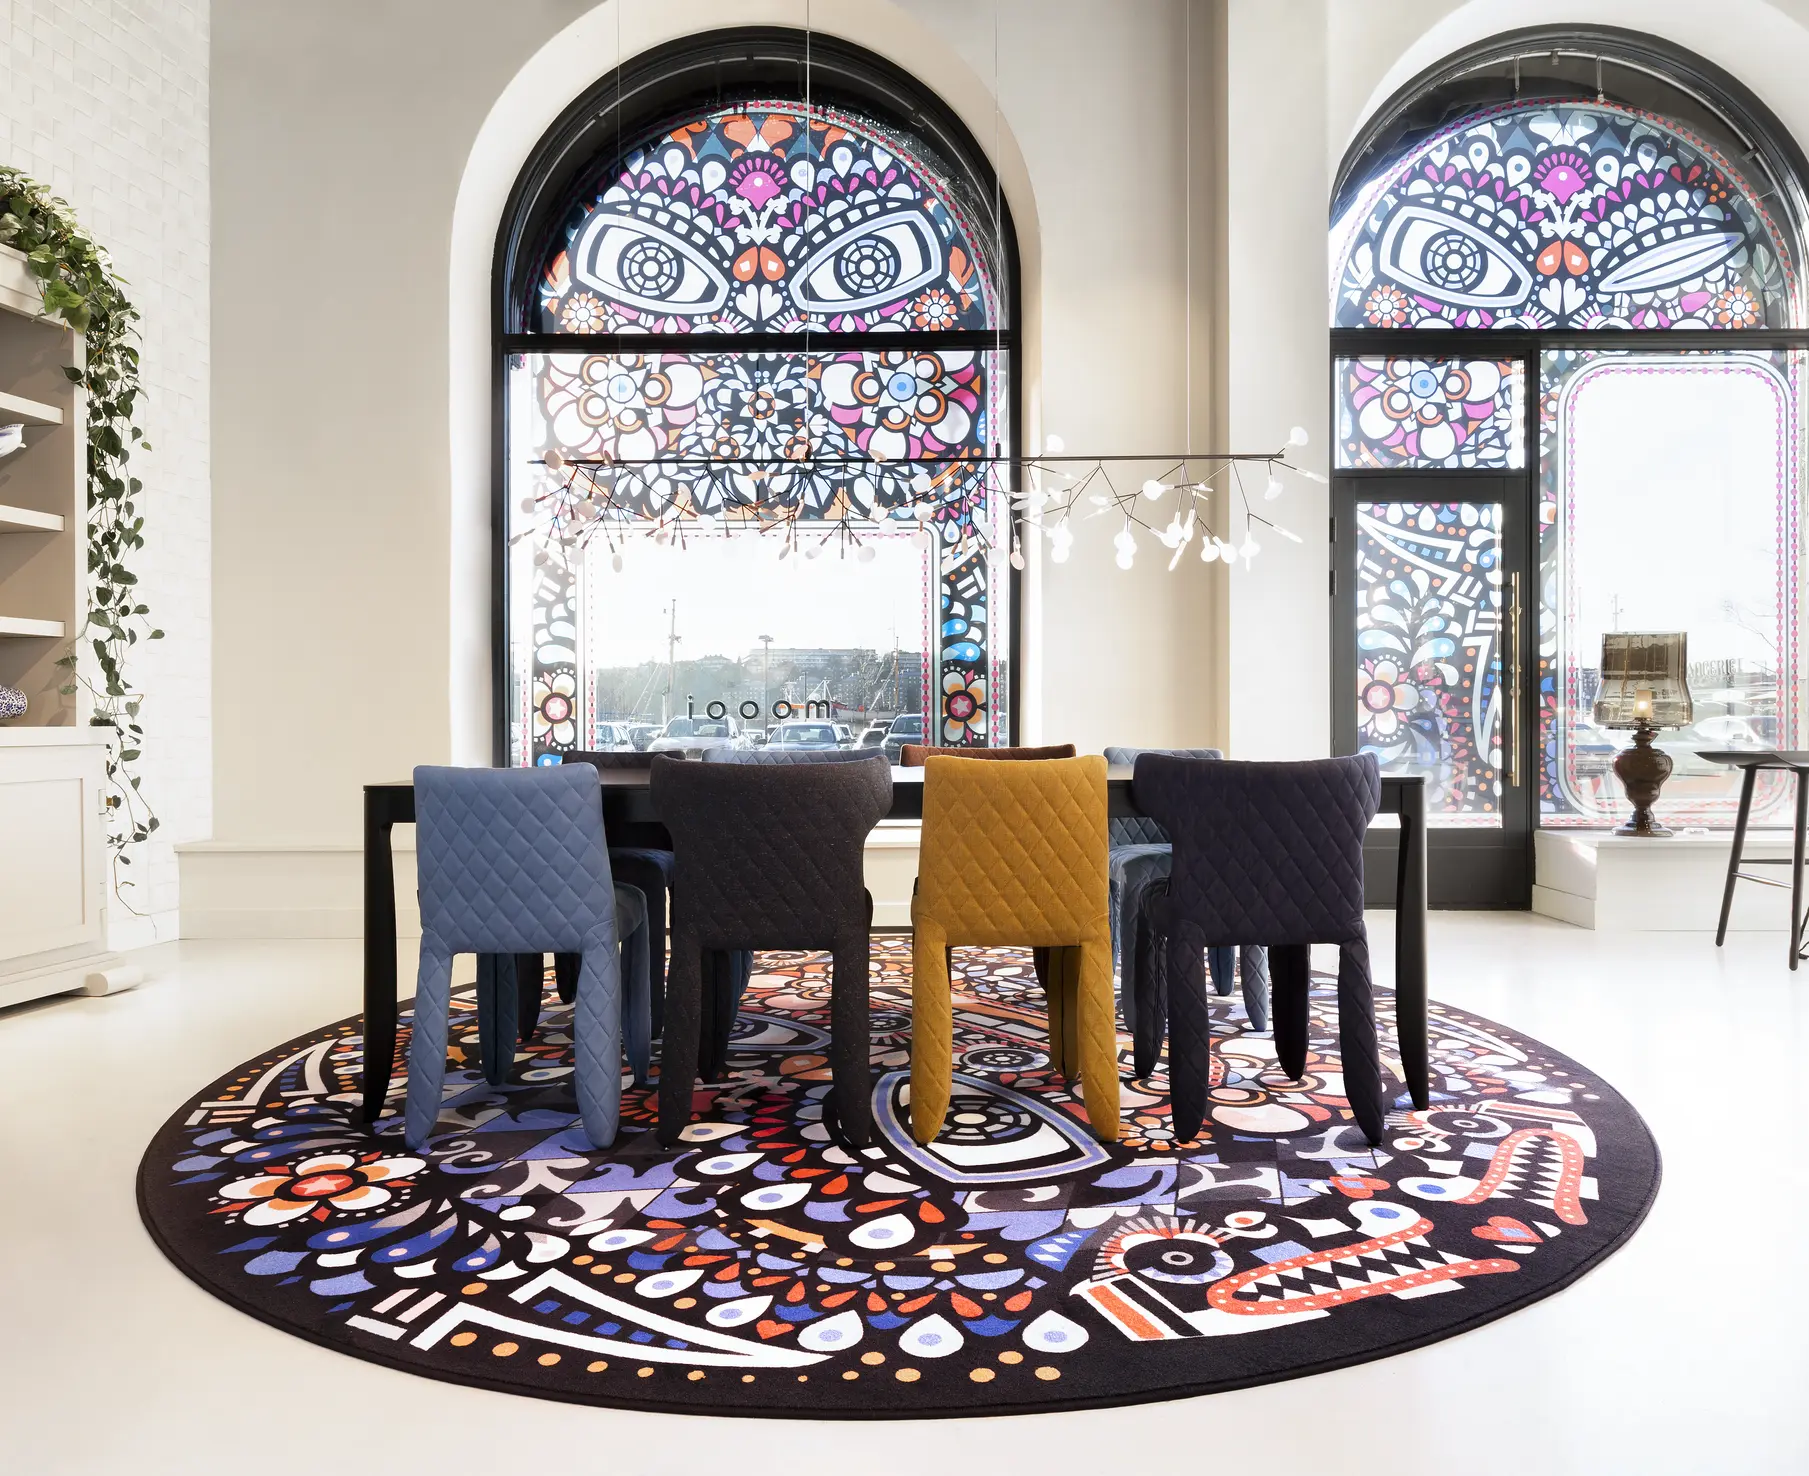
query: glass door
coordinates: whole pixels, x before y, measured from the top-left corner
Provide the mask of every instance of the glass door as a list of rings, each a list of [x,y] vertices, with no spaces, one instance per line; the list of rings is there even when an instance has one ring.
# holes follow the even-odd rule
[[[1430,905],[1469,908],[1525,908],[1531,899],[1530,842],[1538,764],[1527,743],[1535,647],[1528,639],[1532,563],[1524,477],[1473,472],[1416,472],[1406,475],[1350,470],[1333,481],[1334,738],[1339,752],[1372,752],[1386,774],[1419,774],[1427,780]],[[1368,848],[1373,905],[1392,905],[1394,836],[1378,828]]]

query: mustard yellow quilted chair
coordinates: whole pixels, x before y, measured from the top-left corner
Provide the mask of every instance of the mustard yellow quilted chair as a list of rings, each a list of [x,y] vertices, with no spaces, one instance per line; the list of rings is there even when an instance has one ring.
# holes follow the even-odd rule
[[[926,1144],[940,1132],[952,1089],[952,1016],[948,950],[954,946],[1016,945],[1050,949],[1047,990],[1051,1062],[1071,1080],[1077,1077],[1095,1135],[1108,1142],[1118,1137],[1120,1107],[1108,892],[1107,764],[1100,756],[1015,762],[984,761],[931,754],[925,765],[920,875],[913,903],[913,1023],[911,1115],[915,1139]]]

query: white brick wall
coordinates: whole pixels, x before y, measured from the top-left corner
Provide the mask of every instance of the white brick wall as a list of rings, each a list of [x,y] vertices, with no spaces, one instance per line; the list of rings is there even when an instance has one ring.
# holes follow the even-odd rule
[[[177,879],[172,844],[212,834],[211,558],[209,452],[209,10],[206,0],[0,0],[0,160],[22,169],[69,202],[92,235],[108,249],[143,317],[141,424],[154,449],[133,459],[144,486],[147,548],[137,557],[142,587],[166,640],[139,648],[130,671],[132,682],[146,693],[143,790],[164,822],[158,836],[135,854],[129,874],[139,883],[125,896],[149,921],[114,906],[111,945],[123,947],[176,935]]]

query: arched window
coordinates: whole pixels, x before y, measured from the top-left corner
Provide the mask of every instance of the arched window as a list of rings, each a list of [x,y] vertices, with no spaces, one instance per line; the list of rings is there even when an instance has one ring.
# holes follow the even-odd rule
[[[1009,451],[1010,238],[991,173],[972,141],[932,95],[876,57],[797,32],[732,32],[647,56],[571,110],[524,173],[498,260],[503,302],[500,385],[506,417],[501,486],[504,712],[498,741],[510,763],[550,762],[569,749],[719,740],[761,742],[780,721],[810,722],[787,739],[852,742],[866,726],[917,715],[927,741],[969,746],[1008,742],[1011,717],[1009,514],[993,458]]]
[[[1396,96],[1349,152],[1331,214],[1338,737],[1346,748],[1374,751],[1388,769],[1427,773],[1447,846],[1475,902],[1524,899],[1531,826],[1602,826],[1622,819],[1626,805],[1609,765],[1622,739],[1592,721],[1604,631],[1687,630],[1696,726],[1660,737],[1678,765],[1662,806],[1670,824],[1731,824],[1737,786],[1696,749],[1797,743],[1802,727],[1799,669],[1803,331],[1800,167],[1796,148],[1755,99],[1706,64],[1625,32],[1527,31],[1434,69]],[[1761,813],[1782,801],[1781,786],[1760,791]]]

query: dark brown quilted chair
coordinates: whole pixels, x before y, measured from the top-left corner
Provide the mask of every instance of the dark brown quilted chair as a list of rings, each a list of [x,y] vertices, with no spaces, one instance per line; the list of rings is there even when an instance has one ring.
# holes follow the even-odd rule
[[[871,1132],[869,1056],[868,955],[872,902],[862,883],[865,841],[892,803],[890,769],[882,754],[863,762],[769,766],[686,762],[658,757],[650,780],[657,810],[674,838],[675,865],[660,1092],[659,1138],[673,1145],[688,1123],[701,1048],[706,1079],[718,1079],[724,1069],[736,1004],[734,950],[831,950],[833,957],[831,1021],[832,1108],[847,1139],[866,1146]]]
[[[904,744],[901,751],[901,767],[922,768],[928,755],[945,755],[964,758],[1010,760],[1068,759],[1077,756],[1074,744],[1022,747],[948,747]]]

